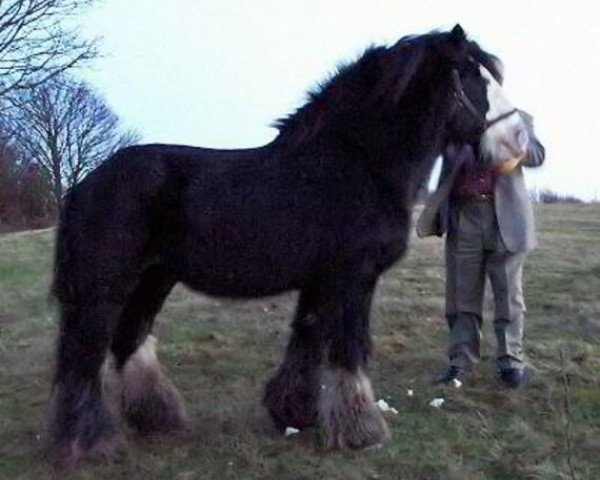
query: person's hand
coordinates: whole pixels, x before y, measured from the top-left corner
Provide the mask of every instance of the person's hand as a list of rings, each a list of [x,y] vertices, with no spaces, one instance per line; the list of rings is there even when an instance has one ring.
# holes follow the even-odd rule
[[[523,154],[522,156],[513,158],[501,163],[494,166],[493,170],[500,174],[507,174],[513,171],[525,158],[527,154]]]
[[[474,156],[474,154],[472,146],[468,144],[460,145],[453,144],[449,144],[446,149],[444,153],[444,157],[448,159],[453,163],[459,162],[463,162]]]

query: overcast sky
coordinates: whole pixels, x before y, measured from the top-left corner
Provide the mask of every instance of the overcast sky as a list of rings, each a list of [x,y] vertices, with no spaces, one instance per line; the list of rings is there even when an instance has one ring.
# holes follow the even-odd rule
[[[104,57],[95,61],[92,68],[79,73],[99,90],[128,127],[138,130],[145,142],[162,142],[228,148],[257,146],[269,142],[277,133],[270,125],[276,118],[286,115],[303,103],[307,89],[328,76],[339,62],[354,60],[369,44],[391,44],[403,35],[451,28],[457,22],[485,48],[501,57],[506,65],[506,90],[514,104],[534,114],[537,134],[547,148],[547,163],[540,169],[527,171],[528,186],[600,200],[600,161],[597,142],[600,133],[600,4],[597,0],[572,0],[558,3],[539,0],[195,0],[103,0],[79,21],[85,36],[103,36],[101,47]]]

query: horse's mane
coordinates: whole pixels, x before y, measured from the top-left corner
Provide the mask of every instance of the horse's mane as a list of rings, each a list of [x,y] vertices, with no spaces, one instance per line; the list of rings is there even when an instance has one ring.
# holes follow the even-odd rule
[[[317,137],[325,128],[336,128],[336,120],[344,122],[353,119],[371,117],[382,109],[390,109],[397,105],[426,59],[444,47],[444,43],[450,33],[433,31],[427,34],[405,36],[392,46],[371,46],[355,61],[338,66],[335,72],[327,79],[308,92],[306,103],[289,116],[276,120],[273,125],[279,132],[278,141],[296,146]],[[494,59],[480,48],[475,42],[469,41],[466,45],[472,57],[491,71],[492,75],[499,78]]]

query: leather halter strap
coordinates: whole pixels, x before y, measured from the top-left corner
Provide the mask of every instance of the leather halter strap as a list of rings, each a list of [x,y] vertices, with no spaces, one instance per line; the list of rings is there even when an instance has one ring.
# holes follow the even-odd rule
[[[480,113],[468,97],[464,91],[463,85],[459,75],[458,70],[454,69],[452,73],[454,88],[454,95],[460,105],[464,107],[477,119],[478,119],[482,126],[484,131],[486,130],[495,124],[519,112],[517,108],[513,108],[513,109],[500,115],[495,118],[487,121],[484,116]]]

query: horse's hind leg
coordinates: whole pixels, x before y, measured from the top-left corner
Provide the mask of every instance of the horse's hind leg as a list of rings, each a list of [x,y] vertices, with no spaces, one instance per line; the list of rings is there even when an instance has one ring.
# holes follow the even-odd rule
[[[121,315],[111,348],[115,357],[118,381],[118,399],[121,412],[128,424],[142,434],[148,434],[187,429],[188,419],[181,397],[175,387],[162,371],[156,353],[156,338],[150,334],[155,317],[176,281],[174,277],[159,266],[154,266],[146,270]]]
[[[52,446],[60,462],[67,466],[74,464],[82,457],[90,458],[112,456],[123,444],[119,431],[103,400],[103,391],[100,373],[110,342],[112,325],[114,325],[122,307],[118,304],[99,300],[83,300],[73,304],[62,304],[61,330],[58,345],[57,373],[53,384],[50,425],[50,431]]]

